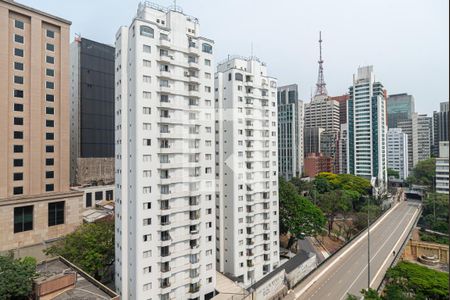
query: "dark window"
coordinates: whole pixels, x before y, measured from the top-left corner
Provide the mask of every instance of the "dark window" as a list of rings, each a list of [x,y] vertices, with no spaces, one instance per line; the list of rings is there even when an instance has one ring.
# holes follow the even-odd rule
[[[22,167],[23,165],[23,159],[14,159],[13,162],[14,167]]]
[[[54,64],[54,57],[50,56],[46,56],[46,62],[52,64]]]
[[[19,20],[15,20],[15,28],[22,29],[24,29],[24,22]]]
[[[52,69],[46,69],[46,75],[52,77],[54,76],[54,70]]]
[[[54,112],[54,108],[52,107],[46,107],[46,114],[52,114],[53,116]]]
[[[21,131],[14,131],[13,135],[14,137],[14,139],[23,139],[23,132]]]
[[[106,200],[113,200],[113,190],[107,190],[106,193]]]
[[[53,102],[54,102],[54,95],[50,94],[47,94],[46,97],[46,101]]]
[[[45,187],[45,191],[48,192],[54,191],[54,184],[46,184]]]
[[[101,191],[97,192],[95,192],[95,199],[96,201],[103,200],[103,192]]]
[[[64,224],[64,213],[65,203],[66,202],[62,201],[61,202],[57,202],[51,203],[48,204],[48,226],[53,226],[57,225]]]
[[[14,145],[13,148],[14,153],[23,153],[23,145]]]
[[[16,43],[20,43],[23,44],[24,42],[24,37],[20,35],[15,34],[15,35],[14,39]]]
[[[24,121],[23,123],[23,118],[18,117],[14,117],[14,125],[23,125]]]
[[[212,54],[213,50],[211,49],[213,49],[211,45],[206,43],[203,43],[202,46],[202,50],[203,52]]]
[[[23,84],[24,80],[22,76],[14,76],[14,83],[19,84]]]
[[[46,179],[50,179],[54,178],[54,171],[46,171]]]
[[[47,158],[46,161],[46,166],[53,166],[54,164],[54,159],[52,158]]]
[[[53,32],[55,31],[47,30],[46,35],[46,36],[50,38],[54,38],[55,33]]]
[[[14,90],[14,97],[19,98],[23,98],[24,94],[23,90]]]
[[[46,44],[46,49],[49,51],[54,51],[54,45],[49,43]]]
[[[143,26],[145,25],[141,26],[140,27],[140,34],[143,36],[145,36],[153,38],[154,36],[154,31],[151,27],[147,26]]]
[[[86,196],[86,207],[91,207],[92,205],[92,193],[87,193]]]
[[[23,63],[17,62],[15,62],[14,65],[14,69],[17,70],[23,70],[24,68],[24,67]]]
[[[54,151],[54,146],[48,145],[46,147],[46,152],[49,153],[53,153]]]
[[[238,81],[243,81],[243,75],[239,73],[235,73],[235,80]]]
[[[228,75],[228,81],[231,81],[232,79],[232,75],[230,72]]]
[[[46,120],[46,127],[54,127],[54,121],[52,120]]]
[[[14,187],[13,190],[13,195],[22,195],[23,193],[23,187]]]
[[[54,83],[49,81],[46,81],[46,88],[49,89],[54,89]]]
[[[54,140],[54,133],[46,133],[46,139],[49,140]]]
[[[14,233],[15,233],[32,230],[33,228],[33,206],[26,206],[22,207],[18,207],[14,208]]]
[[[18,111],[22,112],[24,108],[23,109],[23,104],[15,103],[14,106],[14,111]]]
[[[23,180],[23,173],[14,173],[13,176],[13,180],[15,181],[19,181]]]
[[[23,49],[15,48],[14,50],[14,54],[19,57],[23,57],[24,55],[24,51]]]

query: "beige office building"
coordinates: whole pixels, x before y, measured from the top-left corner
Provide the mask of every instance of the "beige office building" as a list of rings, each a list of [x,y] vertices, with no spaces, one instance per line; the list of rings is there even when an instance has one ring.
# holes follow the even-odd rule
[[[0,182],[0,251],[42,244],[58,238],[72,231],[81,223],[82,193],[69,190],[69,46],[70,22],[9,0],[0,0]]]

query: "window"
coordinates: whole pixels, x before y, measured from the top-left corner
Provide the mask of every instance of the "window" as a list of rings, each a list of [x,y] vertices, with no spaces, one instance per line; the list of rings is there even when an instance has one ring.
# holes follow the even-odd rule
[[[24,68],[24,67],[23,63],[15,62],[14,65],[14,69],[17,70],[23,70]]]
[[[20,43],[23,44],[24,42],[24,37],[20,35],[15,34],[14,39],[16,43]]]
[[[151,108],[149,107],[143,107],[143,114],[151,114]]]
[[[163,102],[169,102],[169,96],[167,95],[161,95],[160,101]]]
[[[14,208],[14,233],[22,232],[32,230],[33,228],[33,206],[26,206],[22,207],[18,207]]]
[[[212,54],[213,50],[212,52],[212,46],[210,44],[204,43],[202,45],[202,51],[206,53]]]
[[[24,29],[24,22],[19,20],[15,20],[15,28],[22,29]]]
[[[103,200],[103,193],[102,191],[99,191],[95,192],[95,199],[96,201],[100,201]]]
[[[14,167],[23,167],[23,159],[14,159],[13,162]]]
[[[150,99],[151,97],[151,92],[144,91],[143,94],[143,98],[146,99]]]
[[[105,192],[106,198],[106,200],[113,200],[113,190],[108,190]]]
[[[14,118],[14,125],[23,125],[23,118]]]
[[[140,27],[140,35],[148,37],[154,38],[154,31],[151,27],[143,25],[141,26]]]
[[[24,51],[23,49],[15,48],[14,51],[15,56],[22,57],[24,56]]]
[[[54,178],[54,171],[46,171],[46,179],[50,179]]]
[[[54,140],[54,133],[46,133],[46,140]]]
[[[54,113],[54,108],[52,107],[46,107],[46,114],[49,114],[53,115]]]
[[[54,184],[46,184],[45,188],[46,192],[49,192],[54,191]]]
[[[54,151],[54,146],[48,145],[46,147],[46,153],[53,153]]]
[[[54,164],[54,159],[52,158],[47,158],[46,161],[46,166],[53,166]]]
[[[207,59],[205,59],[205,65],[207,66],[211,66],[211,60]]]
[[[14,139],[23,139],[23,132],[21,131],[14,131],[13,135]]]
[[[143,82],[146,83],[151,83],[151,77],[149,76],[144,75],[143,78]]]
[[[86,207],[92,207],[92,193],[86,193]]]
[[[151,146],[151,139],[143,139],[143,145],[146,146]]]
[[[54,127],[54,120],[46,120],[46,127]]]
[[[23,84],[24,80],[25,79],[21,76],[14,76],[14,83],[17,84]]]
[[[143,66],[146,67],[151,67],[151,61],[147,60],[143,60]]]
[[[46,44],[46,48],[48,51],[52,51],[53,53],[54,49],[55,49],[53,44],[48,43]]]
[[[14,187],[13,190],[13,195],[22,195],[23,193],[23,187]]]
[[[48,226],[53,226],[57,225],[64,224],[64,215],[65,201],[62,201],[58,202],[48,203]]]
[[[46,69],[46,75],[52,77],[54,77],[54,70],[52,69]]]
[[[23,145],[14,145],[13,147],[14,153],[23,153]]]
[[[23,90],[14,90],[14,97],[18,98],[22,98],[24,97],[24,93]]]
[[[23,179],[23,173],[14,173],[13,176],[13,180],[16,181],[22,181]]]
[[[148,45],[143,45],[143,52],[146,53],[151,53],[151,47]]]
[[[47,94],[46,97],[46,101],[53,102],[54,102],[54,95],[50,94]]]
[[[14,106],[14,111],[18,111],[22,112],[24,110],[23,105],[24,104],[15,103]],[[22,125],[21,123],[20,125]]]
[[[54,64],[54,57],[50,56],[46,56],[46,62],[50,64]]]
[[[47,30],[46,32],[46,36],[50,38],[54,38],[55,34],[55,32],[51,30]]]
[[[49,81],[46,81],[46,88],[49,89],[54,89],[54,83]]]

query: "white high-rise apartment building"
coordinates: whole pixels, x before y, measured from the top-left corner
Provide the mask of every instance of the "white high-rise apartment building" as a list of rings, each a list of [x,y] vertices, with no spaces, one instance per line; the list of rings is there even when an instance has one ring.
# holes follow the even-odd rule
[[[370,179],[374,177],[378,179],[379,184],[382,185],[387,182],[387,162],[386,137],[387,133],[386,114],[386,104],[385,93],[382,83],[375,81],[372,65],[359,68],[353,79],[353,85],[350,89],[350,98],[347,104],[348,138],[348,173]]]
[[[277,111],[277,84],[275,79],[268,76],[266,65],[255,58],[232,57],[219,64],[215,79],[216,133],[216,167],[218,192],[216,198],[218,213],[217,249],[218,271],[235,276],[245,286],[249,286],[277,267],[279,262],[278,184]]]
[[[449,141],[441,141],[439,144],[439,152],[440,156],[436,160],[436,192],[438,193],[449,194]]]
[[[278,87],[278,151],[279,172],[287,181],[295,177],[301,177],[303,172],[304,162],[303,144],[304,142],[303,134],[304,116],[304,108],[303,101],[298,99],[298,85],[294,84],[288,86]]]
[[[212,49],[213,41],[200,36],[198,20],[185,14],[177,7],[166,9],[143,1],[139,6],[136,16],[129,27],[121,27],[116,36],[116,87],[115,98],[116,122],[116,243],[115,282],[122,299],[204,299],[205,295],[213,295],[215,283],[215,229],[214,198],[215,194],[213,60]]]
[[[395,170],[399,173],[399,179],[404,180],[408,177],[408,138],[407,134],[403,133],[401,128],[389,128],[387,138],[387,150],[388,168]]]

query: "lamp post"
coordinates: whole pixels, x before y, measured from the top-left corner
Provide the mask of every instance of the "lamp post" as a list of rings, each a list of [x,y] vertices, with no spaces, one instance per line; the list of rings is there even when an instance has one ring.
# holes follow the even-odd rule
[[[368,267],[368,291],[370,288],[370,207],[369,209],[370,203],[370,196],[366,198],[368,199],[367,203],[367,229],[368,245],[367,249],[368,253],[367,258],[368,256],[368,263],[367,261]]]

